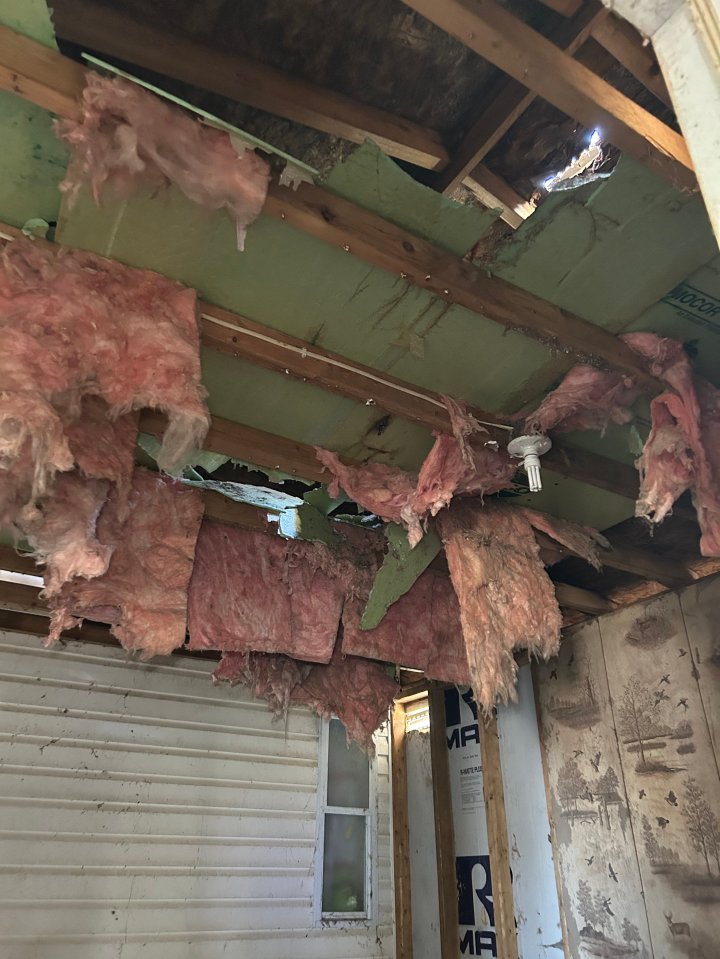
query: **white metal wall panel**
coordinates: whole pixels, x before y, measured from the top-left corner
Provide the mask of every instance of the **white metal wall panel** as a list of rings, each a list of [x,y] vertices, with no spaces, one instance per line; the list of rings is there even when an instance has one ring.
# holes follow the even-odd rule
[[[376,923],[368,926],[313,928],[312,911],[319,723],[307,709],[291,709],[285,724],[274,723],[266,705],[239,688],[212,687],[210,662],[169,658],[150,665],[128,660],[122,651],[75,643],[45,651],[36,637],[0,632],[0,954],[3,959],[217,959],[231,955],[251,959],[366,959],[393,955],[389,761],[387,736],[379,737],[377,760],[378,842]]]

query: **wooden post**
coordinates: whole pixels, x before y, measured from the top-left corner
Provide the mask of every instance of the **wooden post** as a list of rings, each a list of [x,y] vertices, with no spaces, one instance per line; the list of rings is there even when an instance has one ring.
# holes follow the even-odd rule
[[[406,713],[404,704],[396,702],[393,706],[391,720],[391,749],[393,848],[395,915],[395,959],[413,959],[409,831],[408,792],[406,750]]]
[[[439,959],[456,959],[459,949],[457,880],[456,875],[454,829],[447,745],[444,688],[435,682],[429,684],[430,739],[438,887],[441,950]]]
[[[495,928],[497,940],[497,952],[499,959],[518,959],[518,951],[511,877],[508,836],[497,725],[495,715],[484,722],[481,716],[478,721],[483,769],[483,782],[488,834],[493,896]]]

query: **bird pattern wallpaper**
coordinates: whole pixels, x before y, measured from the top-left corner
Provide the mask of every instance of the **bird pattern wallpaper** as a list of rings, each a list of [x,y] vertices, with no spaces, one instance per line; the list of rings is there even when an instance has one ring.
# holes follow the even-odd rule
[[[536,667],[535,675],[542,740],[566,930],[567,953],[574,958],[611,957],[630,959],[715,959],[720,956],[720,786],[718,743],[720,728],[720,577],[716,577],[611,614],[567,632],[558,658]]]

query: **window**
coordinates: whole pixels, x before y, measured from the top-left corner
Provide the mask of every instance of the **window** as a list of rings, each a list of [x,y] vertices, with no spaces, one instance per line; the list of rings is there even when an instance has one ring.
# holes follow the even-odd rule
[[[322,722],[320,739],[317,848],[315,888],[315,921],[365,921],[371,919],[374,846],[374,765],[356,744],[347,747],[345,727],[337,718]]]

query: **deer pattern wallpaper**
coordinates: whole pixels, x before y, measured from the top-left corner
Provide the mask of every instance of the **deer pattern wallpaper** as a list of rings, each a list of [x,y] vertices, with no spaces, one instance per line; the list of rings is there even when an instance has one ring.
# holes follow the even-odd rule
[[[715,959],[720,956],[720,784],[718,742],[720,731],[720,576],[616,612],[567,632],[558,658],[535,668],[538,706],[569,955],[576,959],[611,957],[630,959]]]

